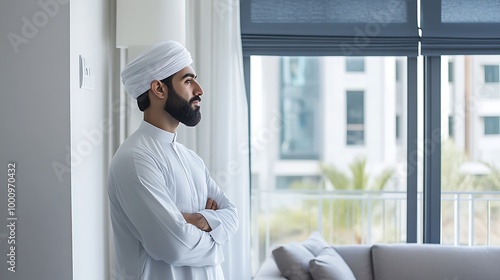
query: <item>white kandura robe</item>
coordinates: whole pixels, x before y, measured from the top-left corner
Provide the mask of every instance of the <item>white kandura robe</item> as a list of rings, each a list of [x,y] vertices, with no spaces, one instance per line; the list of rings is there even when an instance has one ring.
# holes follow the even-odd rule
[[[137,131],[122,144],[114,156],[110,166],[108,182],[108,192],[110,204],[110,212],[115,241],[116,259],[115,280],[195,280],[224,279],[220,264],[224,261],[222,246],[238,229],[238,220],[236,208],[228,199],[212,178],[200,157],[192,151],[175,141],[176,135],[156,127],[143,121]],[[209,234],[186,222],[181,213],[200,213],[205,217],[212,229]],[[213,198],[219,207],[216,211],[204,209],[208,198]]]

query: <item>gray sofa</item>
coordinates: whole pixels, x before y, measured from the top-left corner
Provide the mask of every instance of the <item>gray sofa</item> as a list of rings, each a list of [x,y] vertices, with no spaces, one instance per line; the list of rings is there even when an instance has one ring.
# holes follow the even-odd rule
[[[478,246],[472,247],[423,244],[377,244],[372,246],[366,245],[329,246],[329,254],[338,254],[336,258],[331,256],[328,260],[319,261],[318,255],[320,246],[312,250],[313,260],[308,254],[294,250],[296,255],[290,259],[290,255],[284,255],[277,253],[283,246],[273,251],[273,255],[266,260],[253,280],[269,280],[292,279],[300,280],[315,279],[343,279],[372,280],[500,280],[500,247],[494,247]],[[311,251],[311,246],[304,243],[297,243],[293,245],[303,245]],[[321,273],[317,274],[322,265],[327,267]],[[339,272],[343,265],[347,265],[344,270]],[[282,274],[287,275],[286,279]]]

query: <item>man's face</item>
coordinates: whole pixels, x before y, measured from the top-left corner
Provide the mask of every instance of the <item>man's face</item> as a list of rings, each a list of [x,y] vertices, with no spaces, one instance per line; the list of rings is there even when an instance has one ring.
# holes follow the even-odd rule
[[[201,119],[200,104],[201,100],[200,96],[203,94],[203,90],[196,80],[196,75],[191,67],[187,66],[175,74],[172,78],[172,88],[168,88],[168,96],[164,108],[164,110],[170,114],[174,118],[187,126],[194,126],[198,124]]]

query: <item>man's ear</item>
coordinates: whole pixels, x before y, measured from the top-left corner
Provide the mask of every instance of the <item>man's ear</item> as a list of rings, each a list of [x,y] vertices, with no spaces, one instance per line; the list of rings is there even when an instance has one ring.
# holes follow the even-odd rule
[[[165,87],[163,83],[158,80],[155,80],[151,82],[150,86],[150,90],[153,94],[155,96],[160,99],[162,99],[166,98],[167,91],[168,91],[167,87]]]

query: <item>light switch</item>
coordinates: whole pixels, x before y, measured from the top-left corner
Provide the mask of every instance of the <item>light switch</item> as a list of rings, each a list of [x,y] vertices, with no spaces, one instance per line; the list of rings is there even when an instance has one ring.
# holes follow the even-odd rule
[[[79,64],[80,68],[79,73],[80,82],[79,84],[81,89],[94,90],[95,88],[95,76],[93,72],[92,64],[90,63],[89,59],[84,57],[81,54],[79,57]]]

